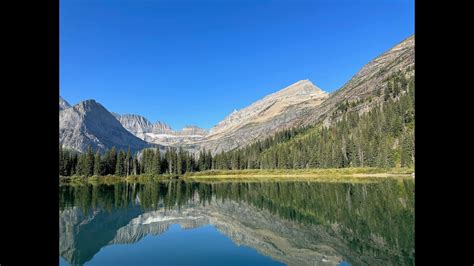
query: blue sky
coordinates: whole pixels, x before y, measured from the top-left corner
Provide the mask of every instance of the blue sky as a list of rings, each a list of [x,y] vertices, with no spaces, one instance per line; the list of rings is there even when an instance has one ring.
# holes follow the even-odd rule
[[[60,0],[60,94],[72,104],[87,99],[95,99],[111,111],[119,113],[131,113],[143,115],[153,122],[160,120],[177,129],[189,124],[210,128],[235,109],[240,109],[265,96],[302,79],[309,79],[317,86],[326,91],[331,92],[338,89],[353,76],[363,65],[414,33],[414,0],[317,1],[211,0],[202,1],[182,0],[169,1],[149,0]]]

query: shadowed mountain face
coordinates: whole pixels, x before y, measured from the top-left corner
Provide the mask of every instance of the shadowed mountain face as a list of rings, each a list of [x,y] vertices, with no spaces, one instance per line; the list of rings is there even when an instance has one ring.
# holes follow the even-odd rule
[[[258,183],[192,183],[177,181],[162,183],[82,186],[77,187],[65,186],[60,187],[60,255],[70,264],[81,265],[90,260],[105,246],[140,242],[146,235],[160,235],[166,232],[172,224],[180,224],[182,228],[193,229],[209,224],[238,245],[252,248],[261,254],[288,265],[337,265],[344,260],[354,265],[413,265],[414,249],[414,223],[413,181],[388,181],[377,183],[363,184],[288,182]]]
[[[66,109],[60,110],[59,114],[60,126],[60,144],[64,147],[83,152],[87,149],[89,145],[95,150],[103,151],[114,147],[126,150],[129,148],[133,151],[138,151],[151,145],[135,136],[125,129],[113,115],[100,104],[93,100],[86,100]]]

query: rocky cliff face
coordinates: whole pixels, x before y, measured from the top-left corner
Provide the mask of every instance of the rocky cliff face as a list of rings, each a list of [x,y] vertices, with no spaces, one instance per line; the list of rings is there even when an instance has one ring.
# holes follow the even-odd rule
[[[179,131],[178,130],[177,135],[188,136],[199,136],[203,137],[207,135],[209,132],[205,129],[201,128],[197,126],[192,125],[188,125],[181,129],[181,131]]]
[[[281,90],[269,95],[245,108],[233,112],[211,129],[209,134],[202,141],[196,142],[200,147],[208,149],[213,153],[230,150],[237,147],[244,146],[259,139],[269,136],[278,131],[295,126],[298,118],[310,108],[314,108],[322,103],[330,95],[316,86],[310,80],[301,80]]]
[[[283,129],[295,126],[298,118],[310,108],[317,106],[327,98],[328,94],[317,87],[308,80],[301,80],[281,90],[269,95],[245,108],[233,112],[209,131],[192,125],[184,127],[181,131],[175,131],[168,125],[159,121],[153,124],[143,116],[131,114],[120,115],[114,113],[115,118],[131,133],[137,137],[147,142],[167,146],[182,146],[195,153],[204,147],[214,153],[228,150],[245,145],[258,139],[263,138]]]
[[[82,152],[86,150],[89,145],[95,150],[103,151],[114,147],[125,150],[129,148],[133,151],[137,151],[150,146],[149,144],[133,135],[123,127],[117,119],[100,104],[93,100],[85,100],[69,108],[64,109],[59,112],[60,124],[60,144],[64,147],[70,148]]]
[[[146,135],[145,135],[153,125],[151,122],[144,117],[139,115],[131,114],[127,114],[121,115],[114,113],[113,114],[120,123],[121,123],[123,127],[133,134],[139,138],[144,139]]]
[[[208,132],[204,129],[194,126],[187,126],[179,131],[175,131],[168,125],[159,121],[153,124],[143,116],[131,114],[120,115],[118,114],[114,114],[121,124],[130,132],[141,139],[148,142],[168,146],[177,146],[189,143],[202,139]]]
[[[72,106],[60,96],[59,99],[59,110],[67,109],[68,108]]]

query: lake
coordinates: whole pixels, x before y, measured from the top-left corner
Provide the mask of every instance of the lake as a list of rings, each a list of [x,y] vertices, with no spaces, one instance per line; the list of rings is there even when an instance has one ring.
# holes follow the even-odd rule
[[[364,183],[285,182],[221,182],[211,183],[176,181],[141,183],[124,183],[109,185],[64,185],[59,188],[60,243],[59,254],[60,265],[414,265],[414,182],[410,180],[398,180],[386,179],[380,182]]]

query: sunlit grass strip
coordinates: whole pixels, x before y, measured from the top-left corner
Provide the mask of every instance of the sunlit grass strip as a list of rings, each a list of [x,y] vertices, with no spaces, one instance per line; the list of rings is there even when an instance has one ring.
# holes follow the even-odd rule
[[[265,181],[304,181],[337,182],[365,183],[370,182],[376,182],[383,178],[408,179],[415,170],[412,168],[332,168],[330,169],[259,169],[237,170],[214,170],[199,172],[188,173],[180,177],[176,175],[137,175],[125,177],[115,176],[98,176],[86,177],[80,176],[64,177],[60,177],[60,185],[108,184],[114,184],[122,182],[143,183],[160,181],[178,179],[200,182],[215,181],[246,181],[244,182],[254,181],[258,182]]]
[[[279,169],[271,170],[267,169],[261,170],[229,170],[225,171],[219,170],[215,170],[193,173],[183,176],[183,180],[198,181],[309,181],[332,182],[350,182],[352,183],[365,182],[363,183],[380,181],[380,178],[386,178],[405,179],[410,178],[413,172],[413,168],[392,168],[388,169],[382,168],[341,168],[339,169]]]
[[[190,173],[184,176],[200,176],[223,175],[243,175],[256,174],[260,175],[271,174],[308,174],[327,175],[342,174],[340,175],[355,174],[410,174],[414,172],[414,168],[377,168],[367,167],[365,168],[360,167],[356,168],[333,168],[323,169],[319,168],[301,169],[257,169],[235,170],[212,170],[197,172]]]
[[[189,181],[202,182],[271,182],[275,181],[282,182],[314,182],[337,183],[369,183],[378,182],[385,179],[397,179],[401,180],[410,178],[405,175],[396,175],[384,177],[368,176],[355,177],[349,176],[288,176],[284,175],[274,176],[262,176],[226,175],[217,175],[213,176],[206,176],[192,177],[194,176],[183,177],[183,180]]]

